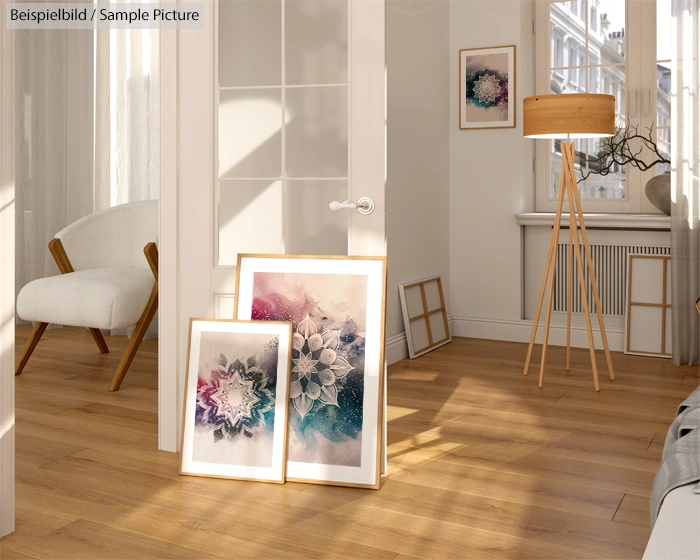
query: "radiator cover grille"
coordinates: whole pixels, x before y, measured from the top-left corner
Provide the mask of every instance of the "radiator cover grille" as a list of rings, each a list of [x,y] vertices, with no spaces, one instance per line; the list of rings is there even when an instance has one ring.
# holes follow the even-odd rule
[[[627,245],[590,245],[592,259],[599,291],[603,315],[624,316],[626,312],[625,307],[627,284],[627,263],[629,254],[670,255],[670,247],[631,246]],[[559,243],[557,249],[557,258],[552,310],[566,312],[567,308],[567,276],[569,243]],[[572,313],[583,313],[583,307],[578,274],[575,250],[573,256]],[[583,267],[587,290],[587,298],[592,313],[597,312],[592,291],[584,249],[581,245],[581,254],[583,261]]]

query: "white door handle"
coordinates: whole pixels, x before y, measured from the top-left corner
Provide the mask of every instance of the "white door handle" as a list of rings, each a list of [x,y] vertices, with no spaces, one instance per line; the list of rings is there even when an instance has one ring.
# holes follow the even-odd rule
[[[337,211],[343,209],[356,209],[363,214],[370,214],[374,209],[374,202],[369,198],[363,197],[356,203],[351,203],[347,200],[342,202],[336,201],[329,203],[327,207],[333,211]]]

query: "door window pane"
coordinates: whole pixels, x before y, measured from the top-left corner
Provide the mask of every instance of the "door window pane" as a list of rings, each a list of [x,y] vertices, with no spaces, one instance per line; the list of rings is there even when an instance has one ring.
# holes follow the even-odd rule
[[[245,89],[220,91],[218,132],[219,148],[219,178],[275,178],[281,176],[281,141],[282,121],[281,88],[271,89]]]
[[[330,211],[326,206],[333,200],[343,201],[348,197],[347,180],[290,180],[285,183],[285,250],[289,254],[346,255],[348,250],[348,226],[349,212],[343,210],[336,212]]]
[[[286,81],[287,85],[312,84],[345,84],[348,80],[348,3],[336,0],[293,0],[285,3],[285,63]]]
[[[311,178],[348,177],[348,88],[344,86],[334,87],[306,87],[290,88],[286,90],[286,107],[288,114],[286,129],[286,177],[303,178]]]
[[[218,53],[219,87],[248,86],[262,86],[281,85],[281,0],[221,0],[218,4]]]
[[[229,180],[231,181],[219,181],[218,227],[218,264],[225,266],[236,266],[238,253],[284,253],[284,243],[282,226],[283,222],[282,181],[262,181]]]

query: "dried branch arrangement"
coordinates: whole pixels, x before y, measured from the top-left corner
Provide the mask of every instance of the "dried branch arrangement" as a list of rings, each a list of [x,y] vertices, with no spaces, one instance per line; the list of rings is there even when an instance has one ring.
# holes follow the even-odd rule
[[[602,139],[598,156],[588,158],[588,171],[581,170],[582,177],[578,182],[585,181],[592,173],[604,176],[609,174],[615,164],[622,166],[629,164],[643,171],[650,169],[659,164],[671,164],[669,156],[660,151],[654,139],[653,125],[647,128],[647,135],[639,134],[638,125],[626,127],[617,126],[614,136]],[[642,154],[647,151],[652,153],[653,161],[649,162],[642,158]],[[633,144],[637,148],[632,148]]]

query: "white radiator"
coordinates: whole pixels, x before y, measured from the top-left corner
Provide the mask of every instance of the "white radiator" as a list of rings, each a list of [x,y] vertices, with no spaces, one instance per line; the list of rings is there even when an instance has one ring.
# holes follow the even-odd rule
[[[670,247],[659,247],[620,245],[590,245],[592,259],[599,291],[603,315],[625,316],[625,307],[627,284],[627,265],[629,253],[656,255],[670,255]],[[553,310],[567,312],[567,296],[568,244],[560,242],[558,246],[553,300]],[[572,313],[583,313],[583,305],[579,283],[578,270],[575,250],[573,256]],[[587,289],[587,297],[591,313],[595,313],[596,309],[590,282],[584,249],[581,245],[581,254]]]

